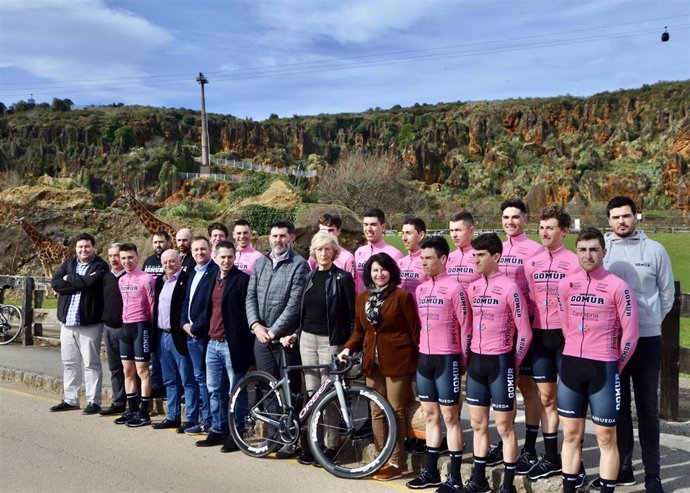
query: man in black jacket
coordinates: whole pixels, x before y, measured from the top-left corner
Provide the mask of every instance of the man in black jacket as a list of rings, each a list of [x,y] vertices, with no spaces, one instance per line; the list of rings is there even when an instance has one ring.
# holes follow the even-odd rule
[[[83,232],[76,239],[76,257],[65,261],[54,274],[51,283],[52,288],[58,293],[58,303],[57,316],[61,324],[61,355],[64,369],[63,374],[64,397],[61,402],[49,409],[54,412],[79,409],[79,395],[81,383],[82,361],[84,366],[85,393],[88,403],[83,412],[85,414],[97,414],[101,409],[102,370],[99,353],[102,335],[103,291],[103,277],[108,271],[108,264],[96,254],[94,236]]]

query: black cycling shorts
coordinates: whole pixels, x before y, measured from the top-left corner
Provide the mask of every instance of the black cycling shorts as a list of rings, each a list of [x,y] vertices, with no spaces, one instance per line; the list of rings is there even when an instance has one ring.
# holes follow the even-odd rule
[[[149,362],[151,350],[151,322],[140,322],[123,324],[119,339],[120,353],[121,360],[141,362]]]
[[[442,405],[449,406],[457,405],[460,401],[461,389],[461,378],[462,370],[461,355],[454,354],[446,355],[431,355],[420,353],[419,356],[416,377],[417,391],[420,402],[437,402]]]
[[[532,373],[534,379],[536,383],[557,382],[560,371],[563,348],[564,348],[564,337],[561,329],[552,329],[548,330],[534,329],[532,333],[533,336],[530,348]]]
[[[561,376],[557,391],[557,404],[559,416],[570,418],[586,418],[588,403],[591,409],[592,422],[598,425],[609,427],[616,426],[621,397],[620,380],[616,361],[600,361],[564,355],[562,359]]]
[[[470,353],[467,372],[466,387],[466,400],[469,405],[488,407],[490,403],[494,411],[506,412],[514,410],[516,378],[514,354],[510,352],[498,355],[485,355]]]

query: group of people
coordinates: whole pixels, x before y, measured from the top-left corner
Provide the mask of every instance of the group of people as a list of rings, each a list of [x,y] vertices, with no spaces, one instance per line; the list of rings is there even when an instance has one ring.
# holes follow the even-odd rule
[[[611,199],[606,210],[612,232],[605,234],[594,228],[584,228],[577,236],[575,254],[564,247],[571,219],[559,205],[542,209],[539,224],[541,245],[525,236],[526,206],[517,198],[500,204],[505,241],[493,232],[475,236],[475,221],[469,212],[454,214],[448,223],[454,251],[443,236],[427,236],[424,220],[409,217],[401,227],[406,255],[384,241],[385,213],[375,207],[364,212],[362,226],[366,243],[351,254],[338,241],[342,225],[340,217],[324,213],[310,246],[308,262],[292,249],[296,234],[292,222],[279,220],[271,224],[267,255],[252,248],[250,225],[241,219],[233,225],[233,243],[224,224],[213,223],[206,238],[183,228],[176,236],[177,251],[171,248],[171,237],[163,231],[153,236],[154,253],[140,270],[136,246],[130,243],[110,245],[107,263],[95,254],[95,238],[85,233],[76,238],[76,258],[65,262],[55,273],[52,285],[57,292],[64,371],[64,400],[50,410],[78,409],[83,361],[88,414],[120,415],[114,422],[134,428],[151,423],[149,405],[157,387],[166,389],[167,416],[152,427],[205,436],[196,446],[220,445],[223,453],[237,449],[230,435],[227,411],[229,391],[252,365],[279,378],[279,353],[271,342],[278,339],[286,349],[287,364],[320,365],[330,363],[332,357],[362,352],[362,370],[367,385],[387,397],[396,415],[399,433],[390,459],[373,478],[384,481],[402,477],[407,403],[417,395],[425,421],[424,468],[406,484],[411,489],[436,488],[436,492],[489,492],[486,467],[504,464],[502,492],[513,492],[516,474],[536,480],[561,474],[564,492],[574,492],[587,479],[580,454],[588,406],[600,450],[599,477],[591,485],[607,493],[622,484],[634,484],[630,380],[634,386],[646,491],[661,492],[657,393],[660,363],[661,321],[673,305],[674,287],[670,261],[663,247],[636,229],[636,205],[629,197]],[[460,418],[463,376],[473,435],[474,469],[465,483],[460,468],[465,445]],[[101,410],[101,371],[98,353],[104,332],[113,389],[113,405]],[[292,392],[316,392],[327,375],[327,370],[306,370],[290,377]],[[526,429],[521,451],[514,427],[516,386],[523,395]],[[383,418],[372,409],[371,424],[375,446],[381,446],[387,433]],[[287,445],[277,453],[281,457],[297,456],[301,464],[315,462],[304,442],[301,451]],[[443,483],[437,463],[444,443],[450,455],[449,473]],[[325,453],[336,453],[338,435],[324,436]],[[490,448],[490,407],[500,441]],[[536,442],[541,427],[545,454],[537,461]],[[558,429],[563,424],[563,442],[559,454]],[[180,416],[183,395],[186,415]]]

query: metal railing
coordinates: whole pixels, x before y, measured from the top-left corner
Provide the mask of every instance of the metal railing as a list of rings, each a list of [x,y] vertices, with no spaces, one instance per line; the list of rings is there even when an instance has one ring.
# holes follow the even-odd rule
[[[241,170],[254,171],[276,174],[282,174],[303,177],[314,177],[317,175],[317,171],[313,169],[300,169],[296,167],[286,167],[268,166],[254,163],[250,160],[245,161],[223,158],[211,157],[210,159],[212,164],[219,166],[230,167]],[[193,159],[198,162],[201,162],[201,158],[199,157]]]

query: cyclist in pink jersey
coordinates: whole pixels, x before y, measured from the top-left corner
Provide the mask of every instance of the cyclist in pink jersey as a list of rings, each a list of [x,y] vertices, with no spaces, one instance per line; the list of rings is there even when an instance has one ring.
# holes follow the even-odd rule
[[[561,466],[557,440],[559,422],[556,401],[556,387],[563,349],[564,342],[558,302],[558,284],[561,279],[576,272],[580,269],[577,256],[565,248],[563,243],[568,231],[571,219],[561,206],[548,206],[542,210],[539,227],[540,240],[546,250],[525,263],[525,274],[528,282],[530,298],[535,309],[532,325],[533,337],[530,350],[532,374],[540,393],[542,431],[544,440],[545,454],[542,459],[525,471],[518,470],[518,474],[526,474],[531,481],[560,474]],[[584,467],[581,471],[583,482],[585,477]]]
[[[461,376],[465,364],[471,326],[471,318],[464,288],[446,274],[446,264],[450,247],[443,236],[431,236],[421,242],[421,255],[424,271],[430,279],[419,285],[416,291],[417,309],[421,324],[419,347],[420,351],[416,374],[417,390],[426,421],[426,435],[427,445],[425,466],[417,477],[407,483],[408,488],[417,489],[433,486],[442,486],[436,491],[447,492],[459,492],[463,487],[460,469],[463,443],[462,430],[459,419],[461,404]],[[440,476],[437,463],[442,439],[441,416],[445,422],[450,460],[449,472],[445,484],[441,485]]]
[[[559,414],[564,428],[564,441],[562,451],[563,488],[566,493],[575,492],[581,456],[580,443],[584,433],[586,412],[589,404],[600,451],[600,490],[605,493],[614,491],[619,468],[619,459],[616,436],[616,424],[620,403],[620,373],[634,352],[639,335],[637,305],[634,293],[624,281],[603,268],[604,257],[606,253],[604,237],[596,228],[584,228],[576,240],[576,252],[582,269],[559,282],[559,300],[561,323],[565,339],[557,397]]]
[[[386,243],[383,239],[386,221],[384,212],[380,209],[376,208],[366,210],[363,216],[363,233],[368,243],[360,247],[355,251],[356,279],[356,289],[358,293],[363,291],[367,288],[364,283],[364,271],[367,260],[373,255],[379,253],[386,253],[397,262],[404,256],[398,249]]]
[[[233,226],[233,236],[236,246],[236,252],[234,264],[239,270],[249,275],[251,275],[255,261],[264,254],[254,249],[252,245],[252,231],[250,225],[246,220],[241,219],[236,221]]]
[[[425,238],[426,232],[426,224],[422,219],[414,217],[405,219],[402,228],[402,235],[403,243],[408,253],[408,255],[397,261],[401,274],[401,283],[400,287],[411,293],[415,298],[417,287],[428,279],[423,268],[422,261],[422,251],[420,247],[420,242]]]
[[[130,427],[140,427],[151,423],[149,411],[152,389],[149,367],[151,348],[153,343],[151,329],[154,301],[154,278],[141,270],[138,266],[138,253],[135,244],[120,244],[120,261],[126,272],[118,281],[123,303],[122,326],[120,337],[120,352],[124,371],[127,408],[121,417],[115,420],[115,424],[124,424]],[[141,382],[141,403],[139,400],[137,374]]]
[[[502,227],[508,239],[503,244],[503,251],[500,261],[499,270],[516,283],[527,304],[527,311],[532,318],[534,312],[534,308],[529,298],[528,287],[524,271],[524,266],[527,260],[542,252],[544,248],[536,242],[528,238],[524,232],[526,223],[526,207],[523,201],[519,199],[510,199],[503,202],[500,207],[502,216]],[[541,407],[538,389],[532,377],[531,364],[531,356],[528,355],[523,361],[519,374],[517,383],[524,400],[526,431],[525,442],[518,461],[518,473],[525,474],[536,462],[536,452],[535,445],[539,430]],[[502,460],[500,454],[501,446],[500,442],[489,451],[488,465],[498,465]]]
[[[487,492],[491,491],[486,478],[486,469],[489,446],[489,404],[493,406],[496,427],[502,440],[501,444],[504,461],[504,481],[500,492],[515,492],[514,480],[518,456],[514,423],[515,383],[517,370],[528,351],[532,336],[524,298],[514,282],[499,271],[499,263],[502,247],[499,237],[494,233],[480,235],[472,241],[477,269],[482,277],[470,284],[467,292],[472,308],[472,336],[467,370],[466,397],[470,410],[470,415],[474,432],[474,472],[464,491],[468,493]]]
[[[457,249],[450,253],[446,267],[448,274],[452,277],[466,289],[471,282],[481,277],[476,270],[471,243],[475,230],[474,219],[471,213],[467,212],[455,213],[450,219],[449,228],[451,239]]]
[[[340,216],[323,213],[319,219],[319,231],[325,231],[339,239],[342,227],[342,220]],[[341,245],[339,253],[333,262],[337,267],[351,274],[354,280],[356,276],[355,259],[353,254]],[[310,270],[314,270],[318,267],[317,263],[310,255],[308,262]]]

